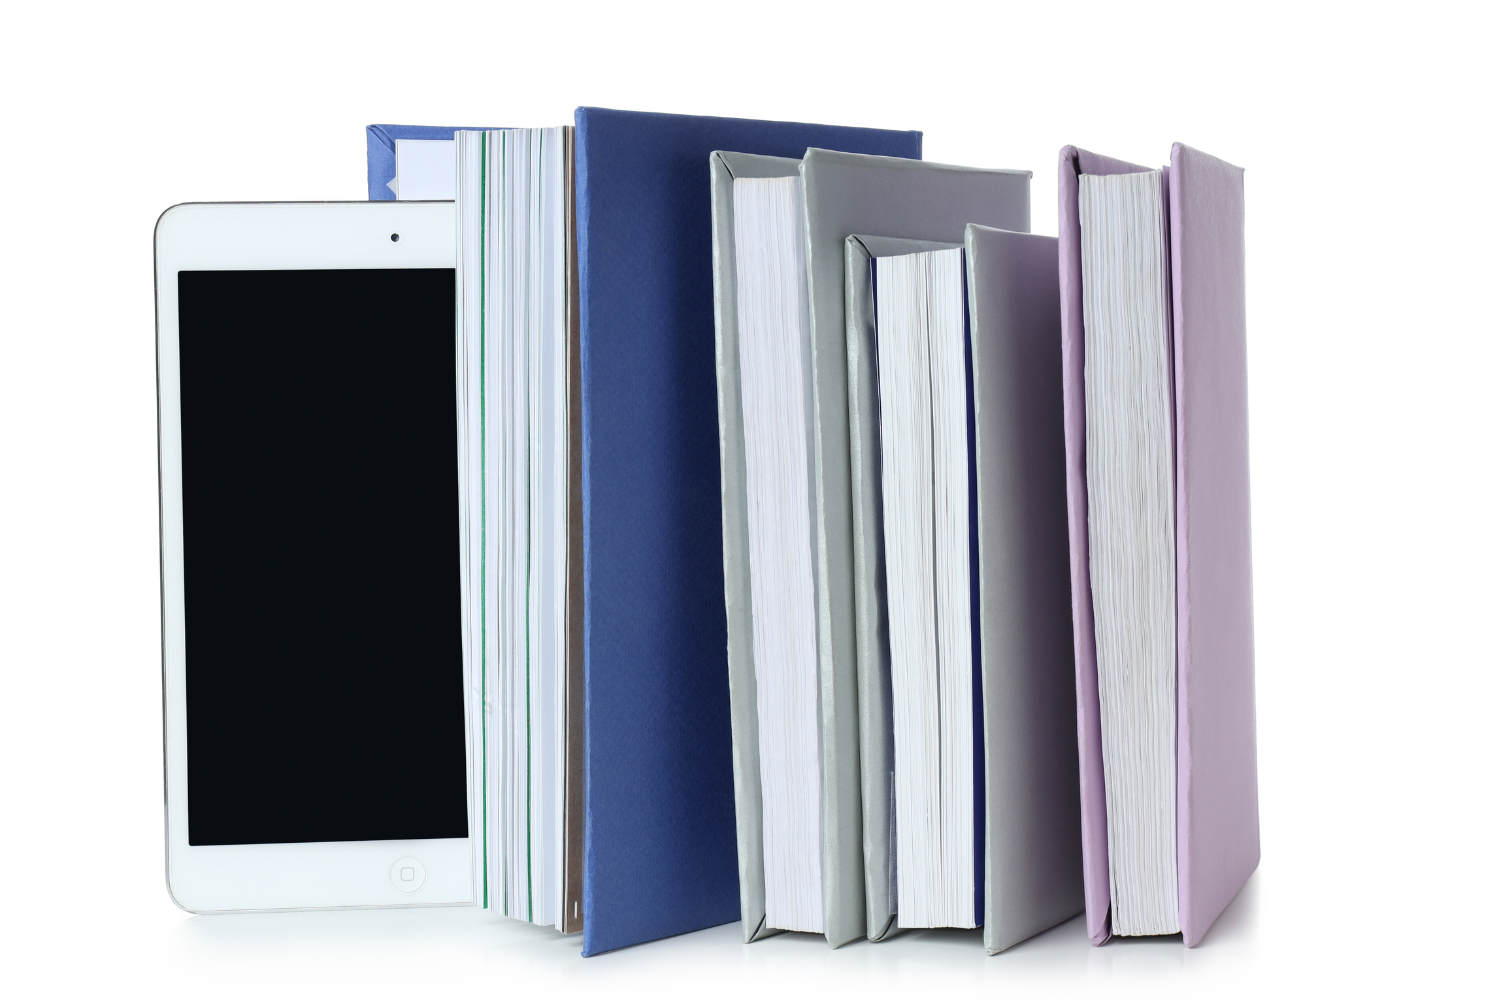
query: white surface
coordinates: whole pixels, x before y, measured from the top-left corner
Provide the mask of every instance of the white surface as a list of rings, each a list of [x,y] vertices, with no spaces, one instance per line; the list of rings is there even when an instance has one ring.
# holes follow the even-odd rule
[[[455,198],[456,182],[456,144],[454,140],[422,140],[396,139],[395,144],[396,174],[394,181],[394,190],[399,200],[451,200]]]
[[[0,157],[0,409],[0,852],[7,861],[0,947],[7,996],[447,995],[472,986],[483,996],[832,996],[834,990],[943,997],[1477,995],[1494,992],[1496,867],[1496,371],[1497,202],[1493,7],[1466,5],[1162,4],[1145,17],[1132,5],[928,5],[920,18],[851,17],[848,5],[770,2],[753,18],[713,5],[432,5],[420,22],[387,27],[397,8],[269,0],[259,5],[17,5],[0,33],[0,91],[8,95],[4,142],[56,136],[50,158]],[[1178,139],[1247,167],[1250,361],[1260,760],[1264,856],[1259,874],[1196,950],[1153,940],[1089,949],[1079,922],[992,959],[972,931],[829,950],[820,940],[787,935],[743,947],[733,926],[581,961],[575,938],[453,910],[188,917],[164,893],[151,230],[165,206],[191,199],[363,198],[365,124],[376,121],[556,125],[578,104],[925,129],[930,160],[1033,169],[1034,228],[1054,233],[1056,152],[1066,142],[1154,166]],[[461,40],[563,38],[567,45],[508,45],[505,60],[458,58]],[[877,73],[891,63],[928,71]]]
[[[468,839],[245,845],[190,846],[188,842],[187,741],[182,522],[182,486],[176,278],[181,270],[342,268],[357,267],[451,267],[455,257],[454,211],[451,204],[411,205],[366,202],[349,204],[188,204],[175,206],[163,214],[155,229],[156,281],[158,285],[161,431],[162,607],[168,881],[174,901],[194,912],[326,906],[426,905],[473,901],[472,867]],[[390,862],[410,852],[420,853],[434,876],[408,892],[397,893],[385,874]]]
[[[801,177],[736,178],[733,183],[734,264],[743,418],[757,735],[761,789],[766,926],[815,933],[824,933],[820,791],[819,706],[808,425],[811,406],[806,360],[810,350]]]

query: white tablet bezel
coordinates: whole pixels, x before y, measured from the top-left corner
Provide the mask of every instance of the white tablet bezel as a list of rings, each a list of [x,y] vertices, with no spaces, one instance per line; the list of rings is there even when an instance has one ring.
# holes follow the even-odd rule
[[[181,908],[197,913],[316,908],[450,905],[471,904],[475,899],[470,839],[457,839],[217,846],[188,845],[185,661],[177,274],[181,271],[366,268],[453,268],[456,256],[455,214],[452,202],[326,202],[322,203],[202,203],[173,206],[158,219],[155,235],[157,336],[167,882],[170,895]]]

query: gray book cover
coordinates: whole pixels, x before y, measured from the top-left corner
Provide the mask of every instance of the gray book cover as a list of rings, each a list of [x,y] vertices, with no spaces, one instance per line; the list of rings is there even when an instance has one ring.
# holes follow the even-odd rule
[[[995,954],[1080,913],[1084,907],[1080,807],[1075,794],[1078,767],[1062,386],[1061,330],[1057,239],[970,225],[965,236],[975,432],[985,773],[985,946]]]
[[[823,808],[824,849],[823,874],[829,943],[842,944],[868,932],[877,941],[893,929],[888,876],[878,875],[874,893],[867,886],[865,830],[876,825],[888,844],[890,760],[887,752],[871,760],[861,760],[860,721],[875,711],[860,702],[879,686],[857,681],[867,664],[871,677],[889,677],[888,653],[877,630],[881,617],[856,590],[853,495],[851,487],[850,381],[875,378],[870,358],[852,358],[846,337],[845,238],[861,234],[958,243],[970,221],[1021,232],[1029,231],[1029,171],[982,169],[810,148],[801,163],[805,197],[814,418],[815,573],[824,767]]]
[[[740,379],[733,183],[736,177],[796,177],[799,163],[797,159],[718,151],[710,156],[712,209],[716,368],[718,403],[728,667],[740,894],[744,939],[747,943],[782,932],[766,926],[763,823],[751,593],[744,427]]]

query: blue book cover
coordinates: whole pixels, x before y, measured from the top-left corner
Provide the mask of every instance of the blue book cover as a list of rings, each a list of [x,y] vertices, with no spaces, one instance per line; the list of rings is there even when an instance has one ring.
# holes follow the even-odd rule
[[[396,178],[396,140],[453,140],[455,131],[471,129],[471,127],[387,125],[367,125],[367,180],[368,200],[396,200],[396,194],[390,183]]]
[[[576,113],[576,182],[580,280],[585,578],[586,774],[583,953],[587,956],[740,918],[727,668],[711,248],[710,153],[719,150],[801,158],[808,147],[918,159],[922,133],[581,108]]]

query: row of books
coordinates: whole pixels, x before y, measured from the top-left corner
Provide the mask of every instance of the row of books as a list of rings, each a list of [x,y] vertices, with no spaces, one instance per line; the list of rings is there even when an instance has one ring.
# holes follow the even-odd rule
[[[1179,144],[1159,171],[1066,148],[1060,157],[1059,238],[1031,235],[1030,173],[925,163],[918,133],[579,108],[572,128],[488,129],[370,127],[370,197],[439,195],[448,170],[458,211],[458,346],[466,650],[484,905],[583,936],[585,955],[739,918],[748,942],[783,930],[822,933],[833,947],[914,927],[980,927],[993,954],[1086,910],[1089,936],[1178,934],[1195,945],[1259,863],[1250,595],[1242,180],[1240,169]]]

